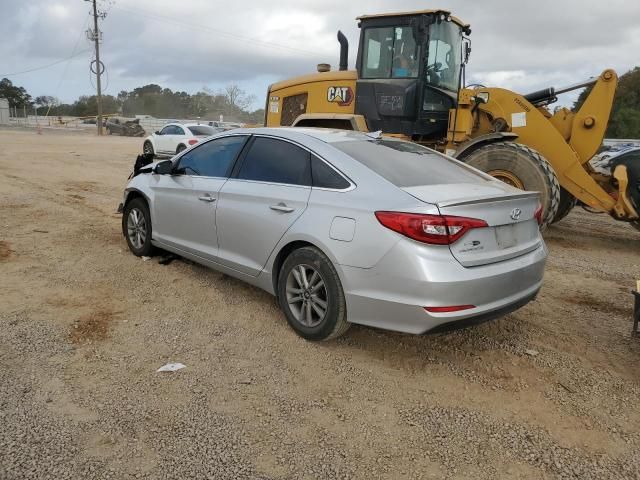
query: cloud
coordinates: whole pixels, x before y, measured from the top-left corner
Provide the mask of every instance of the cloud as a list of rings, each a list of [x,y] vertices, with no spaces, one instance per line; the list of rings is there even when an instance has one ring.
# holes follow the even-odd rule
[[[206,86],[216,90],[233,81],[257,96],[256,108],[261,107],[266,86],[273,81],[315,71],[316,63],[327,62],[337,66],[339,48],[334,34],[340,28],[347,36],[351,44],[350,65],[355,62],[359,31],[355,18],[360,14],[425,9],[423,0],[397,0],[392,3],[380,0],[283,0],[274,4],[256,0],[229,1],[211,0],[98,0],[107,17],[100,25],[104,33],[102,56],[107,68],[107,94],[149,83],[159,83],[172,89],[194,91]],[[591,1],[576,0],[523,2],[440,0],[439,7],[448,9],[471,25],[473,50],[467,72],[468,79],[491,85],[527,92],[548,86],[569,84],[600,73],[604,68],[613,67],[622,73],[635,66],[637,52],[640,48],[640,3],[625,0]],[[0,30],[12,41],[0,43],[0,73],[24,70],[68,57],[77,44],[77,50],[91,48],[83,33],[87,26],[89,2],[62,0],[31,0],[27,2],[0,0]],[[87,54],[62,65],[12,78],[16,83],[23,85],[34,95],[51,94],[68,101],[93,90],[87,68],[91,57]]]

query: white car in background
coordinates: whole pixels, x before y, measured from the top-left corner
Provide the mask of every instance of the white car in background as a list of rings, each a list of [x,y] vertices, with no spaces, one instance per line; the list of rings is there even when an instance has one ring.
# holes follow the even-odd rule
[[[143,146],[143,153],[159,156],[171,157],[197,143],[203,139],[224,131],[224,129],[201,124],[193,123],[181,124],[183,123],[171,123],[164,126],[161,130],[157,131],[145,139]]]

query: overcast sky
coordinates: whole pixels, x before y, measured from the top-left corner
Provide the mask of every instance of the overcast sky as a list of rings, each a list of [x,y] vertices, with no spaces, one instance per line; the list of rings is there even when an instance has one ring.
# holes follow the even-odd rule
[[[468,70],[469,81],[507,88],[524,93],[551,85],[562,86],[599,74],[605,67],[614,67],[620,74],[640,64],[640,2],[629,0],[471,0],[441,0],[435,3],[413,0],[282,0],[275,2],[260,0],[99,0],[100,8],[108,14],[100,25],[104,35],[101,55],[107,69],[105,93],[114,94],[150,83],[193,93],[205,86],[215,91],[233,82],[256,96],[255,109],[263,105],[266,88],[273,81],[315,71],[316,63],[324,62],[337,66],[339,48],[335,36],[340,28],[350,40],[350,68],[355,62],[358,33],[355,17],[362,14],[413,10],[430,7],[446,8],[471,25],[473,48]],[[93,54],[84,32],[89,24],[89,3],[82,0],[0,0],[0,77],[7,76],[16,84],[24,86],[32,96],[53,95],[66,102],[95,91],[89,75],[89,63]],[[73,55],[72,59],[44,69],[17,75],[6,75],[54,63]],[[563,104],[573,99],[564,97]]]

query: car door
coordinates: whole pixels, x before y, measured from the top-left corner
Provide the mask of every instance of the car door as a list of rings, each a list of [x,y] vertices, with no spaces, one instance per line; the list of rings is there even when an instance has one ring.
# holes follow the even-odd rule
[[[171,134],[167,138],[167,152],[171,154],[175,154],[178,146],[180,142],[186,138],[186,133],[184,127],[176,125],[174,125]]]
[[[256,275],[262,270],[275,246],[289,228],[306,208],[311,189],[310,154],[307,150],[285,140],[266,136],[254,136],[236,167],[232,176],[223,186],[219,194],[216,218],[219,246],[219,262],[247,274]]]
[[[157,134],[155,139],[156,147],[156,151],[159,153],[166,153],[168,149],[168,140],[173,131],[174,125],[167,125],[161,129],[158,135]]]
[[[152,187],[154,194],[152,218],[153,238],[163,243],[210,260],[217,258],[218,244],[216,228],[216,202],[220,188],[227,179],[235,161],[248,137],[244,135],[233,135],[212,140],[194,148],[177,159],[174,166],[174,175],[154,175],[152,179]]]

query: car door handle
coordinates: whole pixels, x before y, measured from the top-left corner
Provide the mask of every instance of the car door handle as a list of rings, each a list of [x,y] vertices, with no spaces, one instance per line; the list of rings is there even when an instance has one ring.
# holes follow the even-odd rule
[[[291,207],[289,207],[282,203],[274,205],[270,205],[270,209],[277,211],[286,213],[290,213],[294,211],[295,209]]]
[[[202,196],[198,197],[199,200],[207,202],[215,202],[216,200],[217,199],[208,195],[204,196]]]

